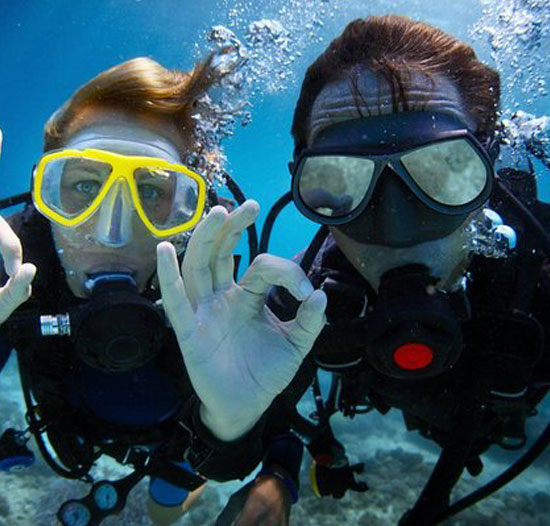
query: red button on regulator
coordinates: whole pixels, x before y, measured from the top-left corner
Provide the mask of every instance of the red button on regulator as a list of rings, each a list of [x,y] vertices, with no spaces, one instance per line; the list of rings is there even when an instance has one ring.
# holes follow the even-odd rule
[[[419,370],[429,365],[433,360],[433,351],[427,344],[410,342],[402,345],[394,351],[393,358],[396,364],[401,368],[407,370]]]
[[[317,465],[322,466],[330,466],[333,460],[333,456],[329,454],[325,453],[322,453],[315,456],[315,461]]]

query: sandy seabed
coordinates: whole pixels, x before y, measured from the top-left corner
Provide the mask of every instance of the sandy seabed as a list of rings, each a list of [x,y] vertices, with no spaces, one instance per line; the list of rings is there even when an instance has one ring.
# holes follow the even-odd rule
[[[302,469],[300,500],[292,509],[291,524],[295,526],[395,526],[403,513],[414,504],[437,459],[438,449],[415,433],[407,432],[398,412],[392,411],[389,415],[368,414],[349,420],[337,415],[332,420],[335,433],[345,445],[351,462],[365,462],[364,478],[372,489],[365,493],[348,493],[343,499],[319,498],[314,495],[309,484],[307,462]],[[11,474],[0,472],[0,526],[53,526],[58,524],[54,513],[65,500],[83,497],[90,489],[82,482],[61,479],[37,456],[37,462],[27,471]],[[509,485],[484,501],[446,521],[445,526],[550,526],[550,451],[546,451],[535,464]],[[177,522],[178,526],[210,526],[227,499],[242,483],[232,482],[224,484],[210,483],[194,508]],[[14,361],[10,361],[0,380],[0,413],[2,417],[2,430],[11,425],[22,427],[23,406]],[[503,452],[496,447],[483,457],[485,469],[477,479],[465,473],[453,493],[454,500],[464,496],[502,472],[520,453]],[[103,526],[139,526],[151,524],[146,514],[147,482],[143,480],[130,494],[127,505],[121,514],[105,520]],[[547,399],[541,413],[529,423],[528,434],[535,438],[550,419],[550,405]],[[115,461],[101,459],[95,478],[120,478],[123,474]],[[304,412],[311,409],[306,401]]]

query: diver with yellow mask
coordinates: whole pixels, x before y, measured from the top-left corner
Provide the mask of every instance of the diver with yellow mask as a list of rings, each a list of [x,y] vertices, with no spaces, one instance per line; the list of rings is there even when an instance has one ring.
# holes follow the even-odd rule
[[[297,264],[270,256],[257,257],[237,285],[234,280],[233,251],[243,231],[252,225],[258,213],[257,203],[247,201],[230,213],[218,205],[209,180],[183,159],[194,150],[194,102],[213,82],[208,60],[190,73],[168,71],[149,59],[135,59],[109,69],[83,86],[46,124],[45,151],[34,169],[32,199],[21,212],[0,221],[0,247],[5,269],[4,285],[0,290],[1,366],[13,347],[17,352],[29,426],[25,433],[9,429],[0,440],[0,469],[9,470],[32,463],[32,453],[24,444],[33,434],[41,454],[55,472],[67,478],[84,480],[92,485],[87,497],[65,501],[56,515],[63,526],[93,526],[123,509],[129,491],[145,476],[150,476],[149,513],[156,524],[170,524],[189,507],[188,494],[202,487],[206,479],[226,480],[245,477],[264,456],[266,419],[261,416],[294,375],[323,325],[325,297],[314,290]],[[265,292],[275,283],[287,286],[304,307],[294,322],[283,324],[265,308]],[[134,470],[121,480],[95,480],[89,471],[103,454]]]

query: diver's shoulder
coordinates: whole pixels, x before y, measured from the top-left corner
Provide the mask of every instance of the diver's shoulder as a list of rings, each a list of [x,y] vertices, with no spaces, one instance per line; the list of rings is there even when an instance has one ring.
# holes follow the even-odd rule
[[[537,174],[533,171],[526,171],[510,167],[505,167],[498,170],[497,175],[497,184],[501,185],[518,200],[520,205],[524,207],[543,227],[550,234],[550,204],[539,200],[540,181]],[[515,229],[519,229],[519,234],[529,237],[534,236],[532,227],[526,219],[526,214],[518,209],[518,205],[513,203],[512,199],[503,192],[496,189],[493,193],[489,203],[490,207],[501,215],[505,222]]]
[[[537,218],[542,224],[550,236],[550,203],[539,201],[537,204]]]
[[[28,235],[36,237],[33,241],[40,241],[41,235],[45,232],[49,233],[50,232],[48,220],[41,215],[32,204],[27,204],[23,210],[13,213],[5,219],[24,244],[25,239]]]

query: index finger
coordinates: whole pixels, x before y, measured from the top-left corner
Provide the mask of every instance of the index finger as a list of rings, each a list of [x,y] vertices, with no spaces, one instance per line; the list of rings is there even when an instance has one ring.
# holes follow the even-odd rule
[[[259,211],[259,205],[254,201],[248,200],[230,213],[223,227],[218,235],[218,243],[211,256],[211,265],[214,289],[216,290],[228,288],[233,282],[233,252],[239,241],[245,229],[254,223]]]
[[[5,271],[10,276],[16,275],[22,263],[22,248],[20,240],[5,219],[0,215],[0,254],[3,258]]]
[[[194,306],[198,305],[199,303],[213,294],[213,285],[210,265],[211,255],[214,249],[215,240],[220,229],[225,222],[227,216],[227,212],[222,206],[215,206],[210,210],[205,219],[201,221],[195,229],[187,246],[182,265],[182,276],[191,301]]]
[[[157,245],[157,272],[164,309],[179,341],[182,352],[185,352],[184,346],[188,336],[192,331],[194,323],[194,314],[182,279],[179,270],[179,266],[175,249],[169,242],[162,242]]]

